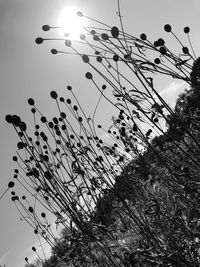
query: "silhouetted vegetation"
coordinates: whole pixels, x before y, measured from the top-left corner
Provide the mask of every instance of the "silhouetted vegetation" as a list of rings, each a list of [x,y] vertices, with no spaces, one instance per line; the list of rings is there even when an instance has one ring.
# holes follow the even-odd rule
[[[40,112],[33,99],[28,99],[34,119],[34,137],[29,135],[25,122],[18,115],[7,115],[6,119],[15,129],[20,139],[17,145],[17,155],[12,158],[20,167],[14,171],[14,177],[27,191],[33,198],[32,205],[26,196],[19,197],[12,190],[12,199],[23,218],[33,229],[36,235],[45,239],[52,248],[51,258],[45,260],[34,246],[32,250],[39,256],[38,264],[44,267],[63,266],[73,267],[78,266],[96,267],[121,266],[127,267],[136,266],[151,267],[178,266],[200,266],[200,182],[199,178],[200,164],[200,58],[197,59],[190,41],[188,26],[183,29],[189,40],[189,48],[182,44],[168,23],[163,30],[179,40],[181,51],[179,55],[174,54],[161,37],[152,43],[143,32],[139,38],[124,32],[119,8],[118,13],[121,24],[121,29],[101,23],[91,29],[85,27],[85,34],[80,35],[81,43],[66,38],[62,40],[67,48],[82,59],[100,78],[93,78],[93,73],[88,71],[85,76],[101,94],[94,112],[89,118],[85,113],[71,85],[67,87],[70,96],[61,96],[54,90],[50,94],[58,109],[58,115],[50,119]],[[174,110],[169,106],[157,91],[154,80],[162,75],[184,81],[187,89],[178,97]],[[101,98],[106,98],[109,104],[116,107],[116,112],[112,118],[112,124],[107,131],[103,125],[96,124],[95,118]],[[52,229],[51,214],[55,217],[55,226],[62,226],[61,238],[57,238]],[[71,52],[52,49],[52,54],[72,53]],[[39,44],[51,40],[39,37],[35,42]],[[84,44],[89,50],[83,54],[80,50]],[[42,30],[47,31],[54,27],[44,25]],[[114,97],[108,97],[110,89]],[[102,138],[105,133],[110,138]],[[26,258],[27,266],[32,266]],[[78,16],[85,16],[79,11]],[[9,187],[15,185],[11,181]]]

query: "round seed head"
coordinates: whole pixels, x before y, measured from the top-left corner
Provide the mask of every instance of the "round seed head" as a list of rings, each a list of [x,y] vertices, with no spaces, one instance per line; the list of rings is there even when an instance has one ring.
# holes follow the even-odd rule
[[[119,29],[115,26],[111,28],[111,34],[113,37],[114,38],[118,38],[119,34]]]
[[[85,75],[86,78],[88,79],[92,79],[93,77],[91,73],[89,72],[88,71]]]
[[[27,127],[25,122],[21,122],[19,126],[20,130],[22,131],[26,131]]]
[[[168,24],[167,23],[164,27],[164,30],[167,32],[171,32],[172,29],[170,25]]]
[[[93,38],[94,41],[99,41],[100,39],[98,35],[94,35]]]
[[[183,47],[182,50],[184,54],[189,54],[189,50],[188,47]]]
[[[44,172],[44,177],[48,180],[50,180],[52,178],[52,174],[48,171]]]
[[[48,122],[47,121],[46,117],[44,116],[41,117],[41,122],[44,123]]]
[[[82,58],[83,62],[85,63],[89,63],[90,60],[88,56],[87,55],[83,55]]]
[[[40,44],[43,43],[44,39],[40,37],[39,37],[35,39],[36,44]]]
[[[18,142],[17,145],[18,149],[23,149],[25,146],[23,142]]]
[[[190,31],[190,28],[189,27],[185,27],[184,30],[184,31],[187,35]]]
[[[80,37],[81,40],[85,40],[86,38],[87,37],[83,34],[81,34]]]
[[[155,64],[160,64],[160,62],[161,62],[159,58],[156,58],[154,61]]]
[[[50,30],[50,26],[48,25],[43,25],[42,28],[43,31],[49,31]]]
[[[119,59],[119,57],[116,53],[113,57],[113,59],[116,63]]]
[[[5,120],[9,123],[12,123],[12,116],[10,114],[5,116]]]
[[[33,207],[30,206],[28,209],[30,213],[33,213],[34,211]]]
[[[164,55],[168,52],[167,51],[165,47],[161,46],[160,49],[159,49],[161,54]]]
[[[57,95],[56,91],[51,91],[50,95],[53,99],[57,99],[58,95]]]
[[[66,39],[65,44],[67,47],[71,47],[71,43],[72,45],[71,40],[67,40]]]
[[[77,14],[79,17],[83,17],[83,13],[80,11],[78,11]]]
[[[140,36],[140,39],[144,41],[148,38],[147,37],[146,34],[142,33]]]
[[[12,181],[11,180],[8,184],[9,189],[10,188],[14,187],[15,183]]]
[[[103,40],[108,40],[109,38],[108,34],[104,33],[103,34],[102,32],[101,37]]]
[[[45,218],[46,216],[46,215],[43,211],[41,214],[41,217]]]
[[[101,63],[102,61],[102,57],[101,56],[97,56],[96,58],[97,62]]]
[[[56,54],[59,52],[55,49],[51,49],[51,53],[55,55]]]
[[[11,119],[12,119],[12,123],[17,127],[19,127],[21,123],[21,118],[19,116],[15,115],[13,115]]]
[[[165,41],[161,38],[159,38],[158,41],[157,41],[159,46],[163,46],[165,43]]]

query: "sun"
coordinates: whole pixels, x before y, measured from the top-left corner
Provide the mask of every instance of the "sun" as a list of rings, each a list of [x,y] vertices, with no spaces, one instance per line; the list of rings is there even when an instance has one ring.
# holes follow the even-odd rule
[[[85,32],[84,27],[87,27],[86,22],[83,17],[78,16],[76,13],[80,11],[76,8],[71,6],[67,7],[61,12],[61,13],[58,19],[58,26],[61,27],[61,34],[66,36],[67,37],[72,40],[76,40],[79,39],[80,35],[81,34]]]

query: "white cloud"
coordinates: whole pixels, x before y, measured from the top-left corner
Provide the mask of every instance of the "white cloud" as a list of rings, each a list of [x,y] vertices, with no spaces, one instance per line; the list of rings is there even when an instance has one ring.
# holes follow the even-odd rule
[[[173,81],[165,88],[160,92],[161,97],[168,103],[171,108],[173,108],[175,105],[178,95],[183,92],[183,91],[189,87],[188,84],[182,81]]]

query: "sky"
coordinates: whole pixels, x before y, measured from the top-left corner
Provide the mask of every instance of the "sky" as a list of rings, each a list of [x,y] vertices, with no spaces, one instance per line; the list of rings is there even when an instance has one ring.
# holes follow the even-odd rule
[[[19,114],[24,121],[32,123],[32,116],[26,100],[30,97],[34,98],[41,110],[46,114],[53,115],[56,109],[52,106],[49,94],[52,89],[65,94],[67,84],[73,85],[83,106],[89,114],[94,108],[94,104],[98,96],[86,82],[84,76],[87,68],[77,57],[62,55],[53,56],[50,52],[50,48],[56,48],[56,43],[48,44],[39,46],[35,44],[35,38],[45,34],[40,27],[45,24],[57,26],[60,13],[68,6],[74,6],[87,15],[105,22],[111,26],[120,25],[116,14],[117,8],[116,0],[36,0],[0,0],[0,136],[0,159],[1,179],[0,195],[4,192],[13,176],[13,170],[16,166],[12,160],[16,150],[16,144],[18,140],[13,128],[5,122],[5,114]],[[121,0],[121,10],[125,27],[125,31],[137,36],[144,32],[148,35],[151,40],[167,36],[169,45],[174,45],[163,30],[163,26],[167,23],[171,24],[174,30],[179,36],[183,37],[183,30],[184,26],[190,26],[192,42],[197,52],[200,43],[199,32],[199,26],[200,20],[199,16],[200,4],[198,0],[131,0]],[[6,264],[6,267],[21,267],[25,265],[24,257],[34,258],[31,248],[37,241],[32,231],[26,223],[21,221],[18,213],[10,199],[10,195],[8,192],[0,201],[0,265]],[[158,89],[171,105],[175,103],[176,95],[185,88],[182,83],[164,79],[159,81]],[[100,114],[98,120],[104,120],[109,116]],[[109,109],[105,107],[105,111],[109,113]],[[61,34],[55,32],[54,36]],[[88,102],[88,93],[90,98]]]

